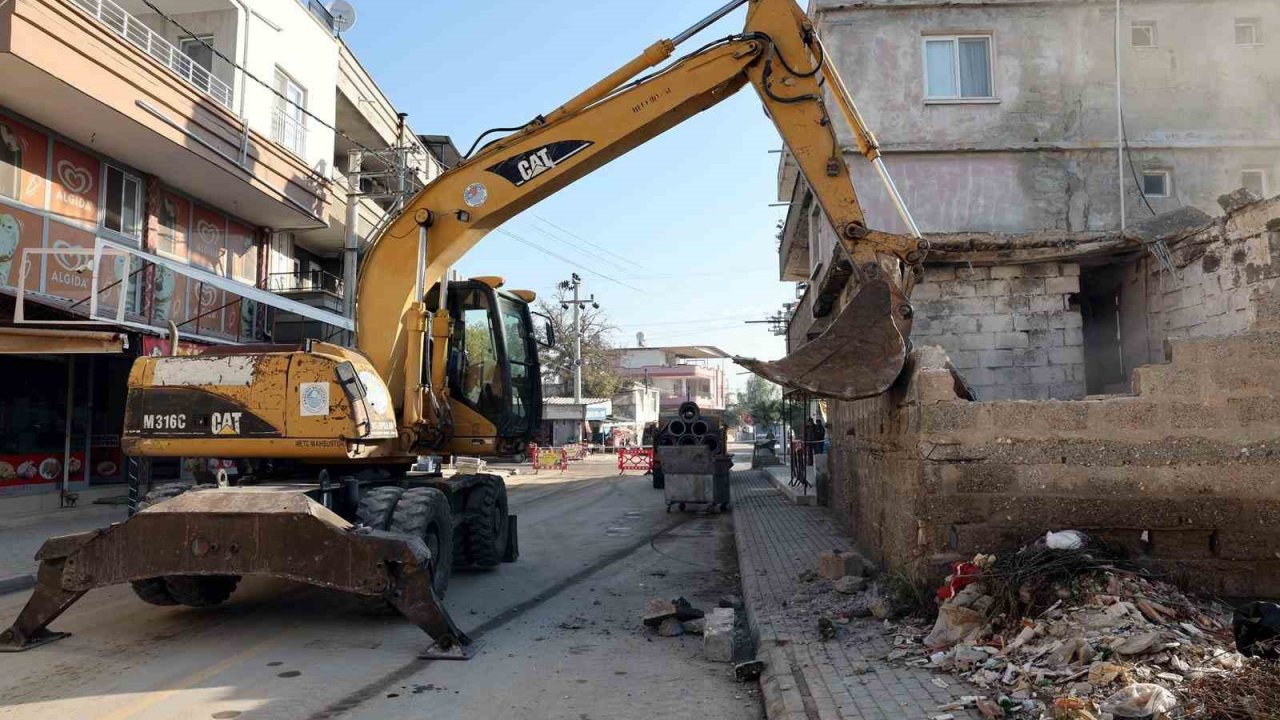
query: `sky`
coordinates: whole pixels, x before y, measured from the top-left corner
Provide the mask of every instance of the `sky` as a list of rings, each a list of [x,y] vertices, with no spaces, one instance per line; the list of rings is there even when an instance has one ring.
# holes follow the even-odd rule
[[[779,137],[749,86],[730,99],[627,154],[520,215],[489,236],[457,265],[463,276],[502,275],[510,288],[529,288],[545,296],[576,271],[617,328],[615,345],[635,346],[637,332],[643,332],[647,346],[710,344],[730,353],[772,359],[785,353],[783,339],[745,320],[765,318],[794,296],[794,285],[779,282],[775,232],[786,208],[776,207]],[[724,0],[609,0],[600,4],[572,0],[454,0],[354,0],[359,20],[344,38],[395,105],[407,114],[416,133],[450,135],[462,153],[488,128],[517,126],[554,109],[661,38],[670,38],[721,6]],[[740,9],[676,50],[677,56],[742,29],[746,9]],[[728,364],[731,389],[746,384],[741,368]]]

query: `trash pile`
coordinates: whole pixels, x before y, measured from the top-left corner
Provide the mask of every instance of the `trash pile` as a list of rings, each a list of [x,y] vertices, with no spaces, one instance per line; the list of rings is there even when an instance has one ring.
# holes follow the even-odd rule
[[[1021,551],[1002,556],[978,555],[969,562],[955,563],[945,584],[938,590],[939,610],[932,628],[907,621],[884,623],[895,639],[887,660],[956,674],[988,694],[968,696],[943,711],[974,707],[985,717],[1066,720],[1101,720],[1105,718],[1201,718],[1208,720],[1280,718],[1280,664],[1247,656],[1274,657],[1276,632],[1280,631],[1280,607],[1259,602],[1236,614],[1234,631],[1231,610],[1220,603],[1193,598],[1167,583],[1124,564],[1080,533],[1054,533]],[[1243,627],[1258,643],[1238,642]],[[1268,624],[1274,608],[1276,624]]]

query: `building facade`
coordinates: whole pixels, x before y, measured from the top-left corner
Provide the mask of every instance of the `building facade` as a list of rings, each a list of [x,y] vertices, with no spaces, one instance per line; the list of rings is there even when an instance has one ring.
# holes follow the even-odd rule
[[[316,287],[344,293],[324,277],[346,238],[346,164],[350,149],[369,148],[375,170],[389,148],[403,160],[392,175],[402,192],[439,174],[441,168],[339,38],[324,8],[315,2],[255,1],[15,0],[0,6],[0,230],[0,367],[17,381],[0,390],[0,496],[38,496],[38,502],[124,480],[126,469],[119,447],[127,373],[136,355],[169,352],[169,323],[178,327],[181,352],[196,352],[203,346],[290,340],[304,335],[290,330],[289,317],[325,317],[269,295]],[[355,217],[360,238],[375,230],[397,197],[371,180]]]
[[[1051,3],[1004,0],[954,3],[814,0],[809,9],[819,33],[882,145],[887,164],[916,220],[933,245],[924,280],[916,289],[914,343],[941,345],[985,399],[1074,398],[1123,388],[1123,366],[1089,367],[1090,346],[1111,355],[1123,272],[1117,269],[1126,253],[1168,254],[1162,242],[1219,214],[1218,197],[1243,186],[1260,198],[1270,194],[1280,163],[1280,120],[1273,93],[1280,74],[1270,33],[1280,24],[1280,10],[1266,2],[1123,0],[1117,17],[1116,5],[1072,0]],[[820,334],[846,294],[849,274],[842,249],[791,159],[784,152],[779,173],[779,199],[791,204],[780,237],[780,278],[798,284],[801,295],[787,330],[793,348]],[[854,151],[848,128],[836,125],[870,227],[903,233],[905,228],[871,166]],[[1175,212],[1172,228],[1158,225]]]
[[[618,372],[624,379],[642,387],[657,389],[660,393],[660,408],[665,411],[674,409],[687,400],[695,402],[704,410],[721,410],[725,408],[727,389],[725,370],[722,362],[731,357],[721,349],[709,346],[672,346],[668,347],[641,347],[616,349],[612,351]]]

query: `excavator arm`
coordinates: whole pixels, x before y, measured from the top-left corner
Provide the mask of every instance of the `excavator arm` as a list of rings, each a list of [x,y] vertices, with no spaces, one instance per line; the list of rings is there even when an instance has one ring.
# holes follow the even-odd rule
[[[520,212],[639,145],[720,102],[748,84],[753,85],[841,241],[853,267],[853,298],[826,334],[778,363],[741,362],[770,378],[826,396],[850,399],[878,394],[892,384],[904,363],[912,313],[908,301],[911,279],[921,260],[916,239],[868,230],[824,98],[824,84],[853,132],[861,152],[882,169],[878,148],[820,44],[809,20],[793,0],[735,0],[705,21],[706,25],[740,5],[750,3],[744,32],[705,47],[645,77],[636,76],[666,61],[702,24],[674,39],[661,41],[556,110],[488,146],[422,190],[376,240],[363,261],[357,297],[357,345],[375,366],[399,406],[403,439],[411,445],[426,441],[425,432],[449,424],[445,371],[451,319],[444,307],[426,307],[426,291],[447,281],[449,268],[490,232]]]

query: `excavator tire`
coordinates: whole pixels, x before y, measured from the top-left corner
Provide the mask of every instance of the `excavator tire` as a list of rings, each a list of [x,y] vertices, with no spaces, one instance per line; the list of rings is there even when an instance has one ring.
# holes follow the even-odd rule
[[[377,530],[388,530],[398,501],[405,492],[404,488],[392,486],[378,487],[362,494],[357,509],[355,523]],[[357,596],[357,601],[362,613],[370,615],[391,615],[398,611],[381,596]]]
[[[481,476],[481,481],[468,492],[465,502],[465,510],[473,516],[466,537],[470,564],[484,568],[496,567],[502,563],[508,540],[508,501],[505,485],[501,478],[494,476]]]
[[[240,577],[235,575],[215,575],[211,576],[167,576],[163,578],[170,596],[178,603],[189,607],[198,608],[214,607],[226,601],[237,587]]]
[[[173,606],[183,604],[172,595],[164,577],[155,577],[131,582],[132,587],[136,595],[144,602],[158,606]],[[141,511],[157,503],[179,496],[193,487],[184,483],[168,483],[157,486],[147,493],[139,502],[137,510]]]
[[[421,538],[430,550],[432,555],[431,575],[433,588],[437,596],[443,599],[449,584],[453,560],[453,529],[449,500],[442,492],[434,488],[418,487],[405,491],[398,500],[391,517],[389,528],[390,532]]]

